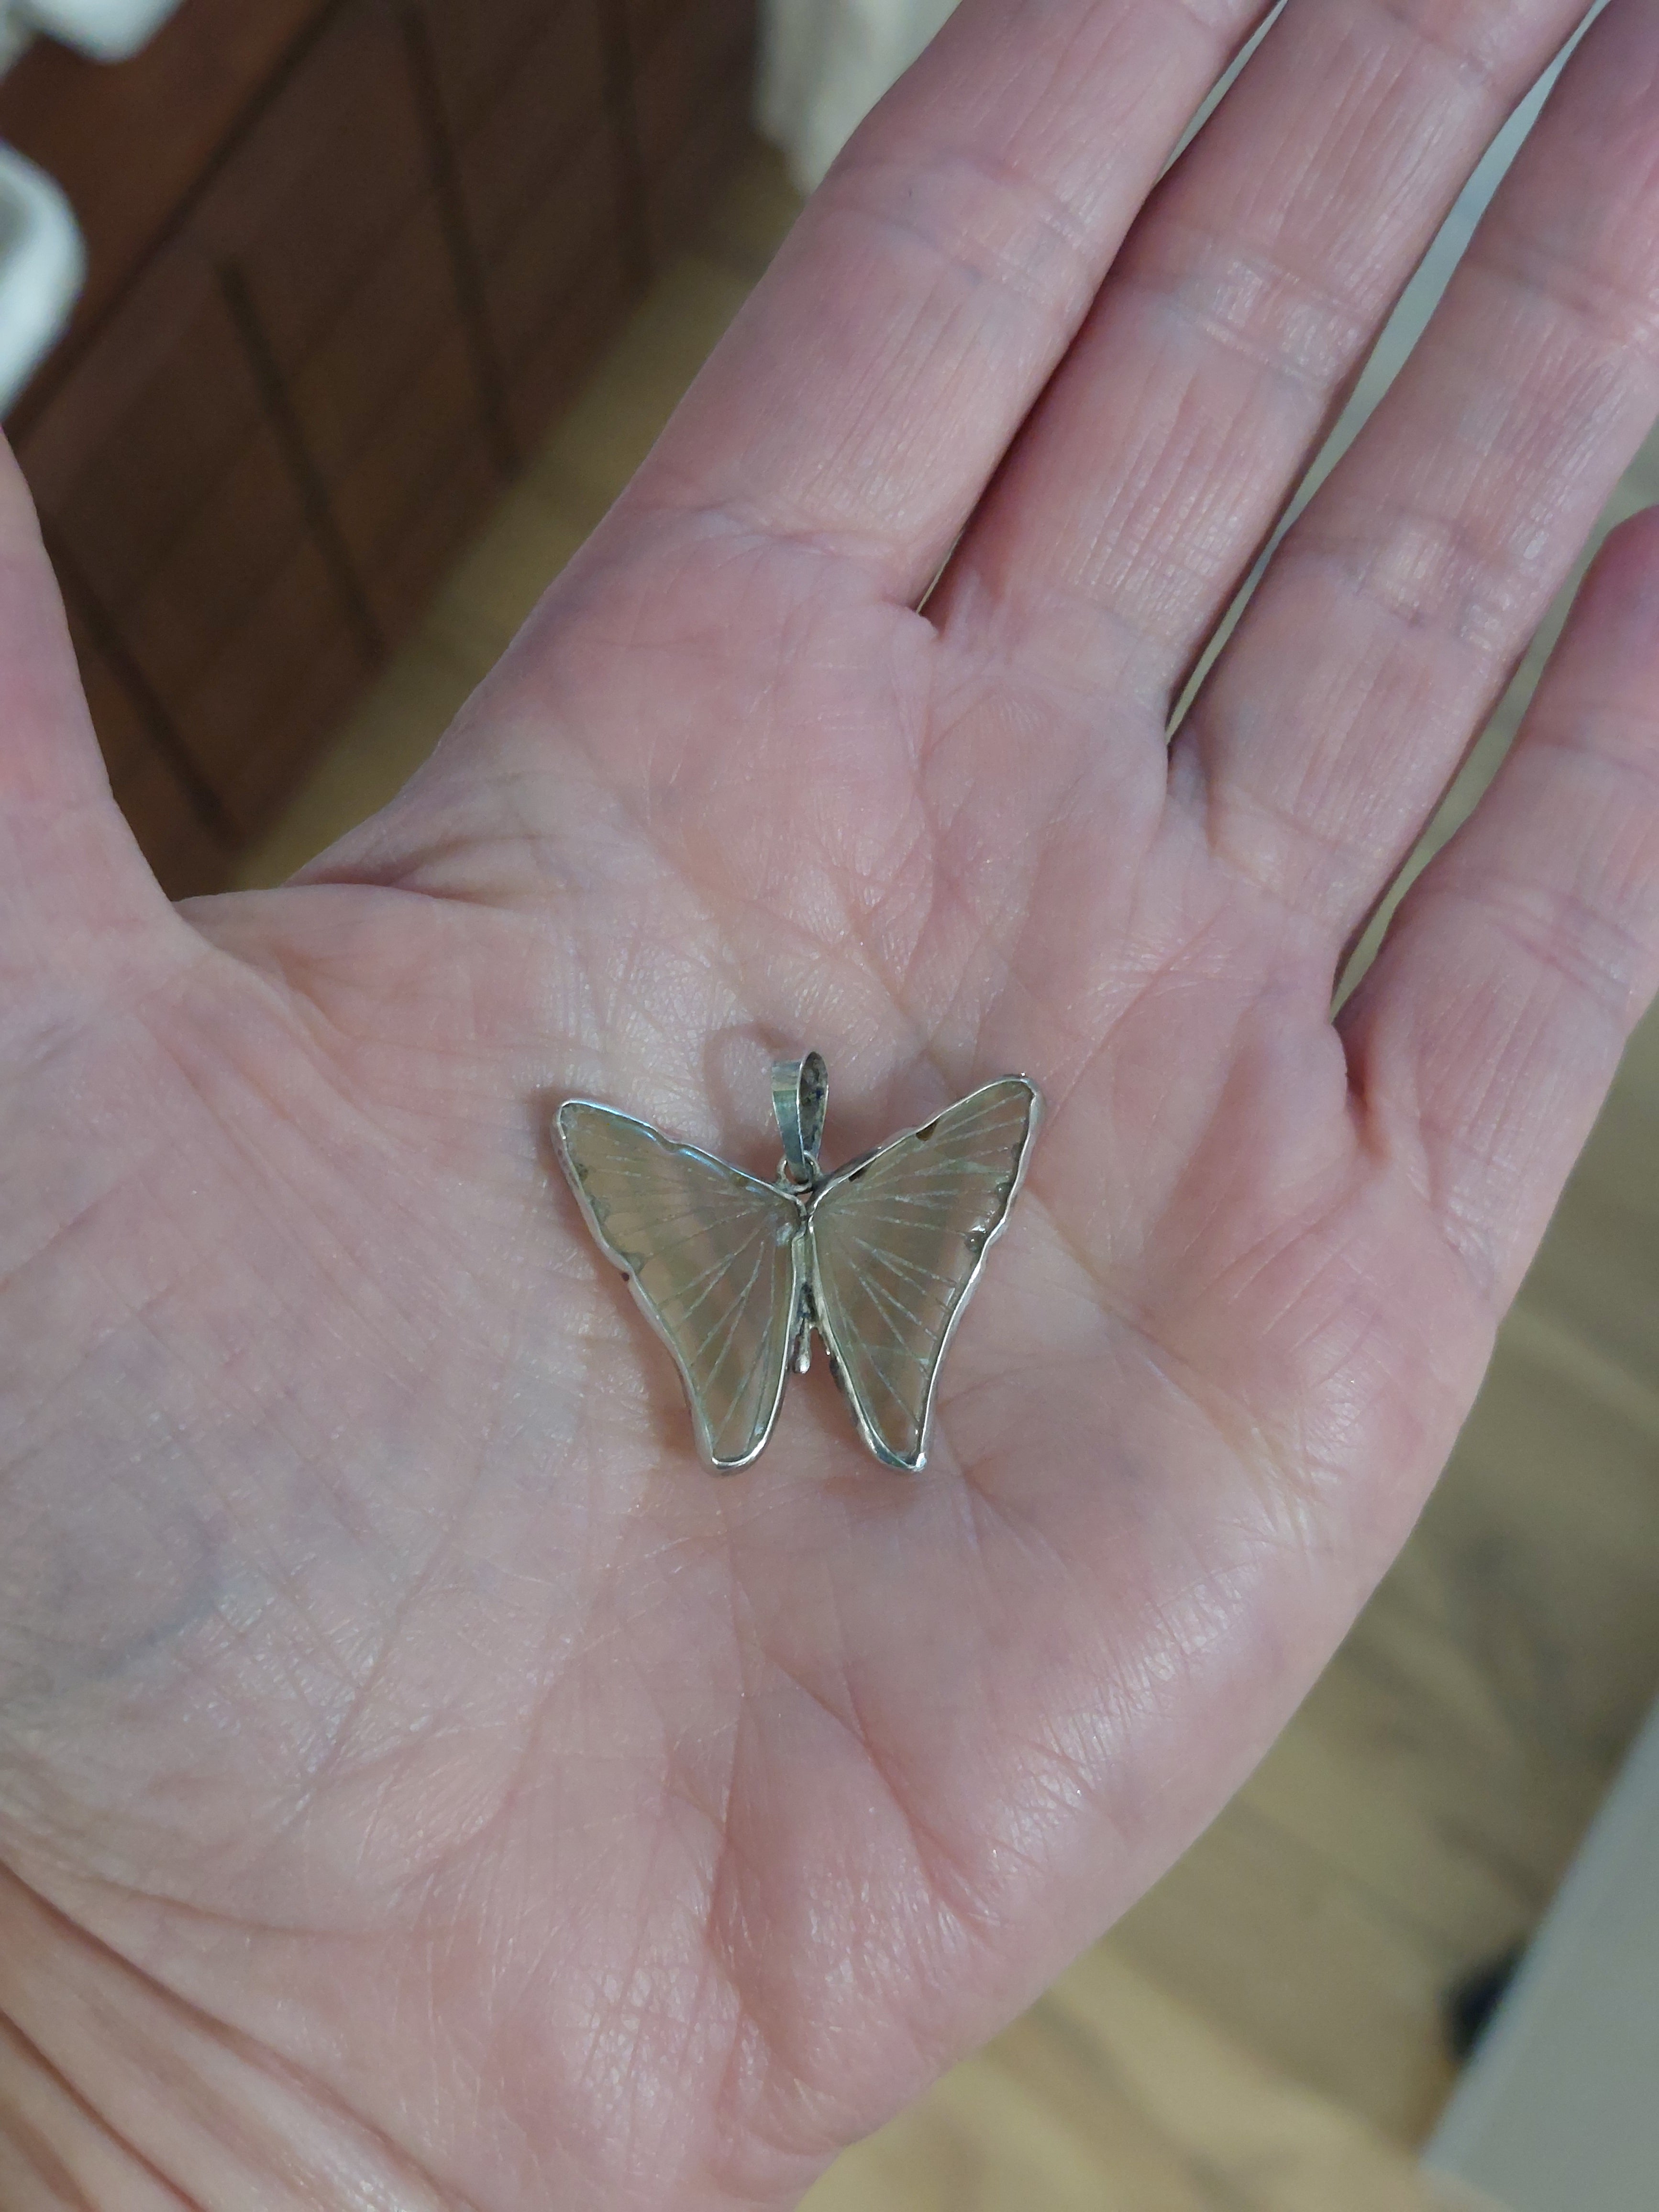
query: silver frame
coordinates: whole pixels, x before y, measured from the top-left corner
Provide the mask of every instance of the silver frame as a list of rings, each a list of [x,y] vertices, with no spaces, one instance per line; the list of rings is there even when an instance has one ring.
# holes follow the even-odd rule
[[[672,1358],[690,1408],[699,1455],[714,1474],[733,1473],[753,1463],[774,1434],[791,1371],[808,1371],[812,1333],[817,1333],[863,1444],[880,1463],[904,1473],[920,1472],[926,1467],[939,1380],[955,1332],[982,1274],[989,1250],[1004,1231],[1024,1180],[1033,1139],[1044,1115],[1044,1103],[1037,1086],[1024,1074],[1006,1074],[980,1085],[942,1112],[952,1111],[1012,1081],[1024,1087],[1030,1100],[1025,1132],[1000,1217],[986,1235],[940,1337],[928,1375],[915,1457],[894,1454],[881,1442],[847,1376],[844,1355],[823,1310],[811,1217],[821,1200],[892,1147],[926,1133],[941,1115],[903,1129],[825,1177],[819,1171],[818,1155],[827,1104],[827,1074],[820,1055],[775,1065],[771,1089],[785,1154],[776,1180],[769,1184],[700,1147],[668,1139],[652,1125],[599,1101],[574,1097],[562,1101],[553,1121],[559,1160],[594,1243],[627,1281],[633,1300]],[[565,1115],[572,1106],[599,1113],[644,1132],[671,1151],[732,1176],[769,1196],[784,1195],[796,1206],[799,1222],[790,1239],[793,1274],[787,1355],[758,1442],[740,1458],[720,1460],[714,1452],[704,1410],[677,1346],[646,1298],[631,1267],[617,1256],[603,1231],[566,1135]]]

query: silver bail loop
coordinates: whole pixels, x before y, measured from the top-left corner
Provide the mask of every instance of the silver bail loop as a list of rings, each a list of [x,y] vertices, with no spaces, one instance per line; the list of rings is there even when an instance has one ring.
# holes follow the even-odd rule
[[[827,1109],[828,1076],[825,1062],[817,1052],[810,1052],[799,1061],[776,1061],[772,1067],[772,1099],[783,1146],[785,1172],[792,1182],[810,1188],[820,1180],[818,1160]]]

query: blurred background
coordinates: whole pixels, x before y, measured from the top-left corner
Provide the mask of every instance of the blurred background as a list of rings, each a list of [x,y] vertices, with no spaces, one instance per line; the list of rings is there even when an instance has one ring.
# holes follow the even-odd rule
[[[33,0],[0,7],[0,408],[40,507],[116,795],[173,895],[277,881],[398,787],[628,477],[856,119],[950,12],[948,0]],[[1433,2203],[1547,2212],[1654,2212],[1659,2192],[1659,1733],[1640,1735],[1659,1680],[1659,1024],[1644,1028],[1511,1320],[1450,1470],[1410,1546],[1273,1754],[1182,1864],[1022,2021],[818,2185],[812,2212],[1401,2212]],[[1528,118],[1523,112],[1465,198],[1383,341],[1335,441],[1348,438],[1395,370]],[[1431,850],[1467,811],[1515,728],[1554,619],[1430,833]],[[1659,447],[1650,447],[1620,487],[1609,520],[1659,497]]]

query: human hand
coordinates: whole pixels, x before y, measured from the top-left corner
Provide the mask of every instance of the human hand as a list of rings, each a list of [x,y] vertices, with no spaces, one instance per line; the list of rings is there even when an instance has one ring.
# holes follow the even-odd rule
[[[1169,148],[1252,19],[1243,0],[971,0],[833,174],[635,483],[408,790],[282,892],[167,908],[104,791],[47,570],[15,476],[0,513],[0,950],[5,1074],[0,1206],[0,2172],[9,2204],[667,2207],[788,2204],[824,2161],[1008,2017],[1176,1856],[1259,1758],[1404,1536],[1470,1402],[1503,1312],[1659,970],[1659,524],[1644,516],[1609,544],[1510,761],[1468,827],[1415,885],[1361,989],[1330,1019],[1342,953],[1417,836],[1659,404],[1659,20],[1625,0],[1591,33],[1411,367],[1287,542],[1170,751],[1166,713],[1485,138],[1576,16],[1576,0],[1297,0],[1176,171],[1152,190]],[[896,1478],[865,1455],[823,1376],[794,1389],[766,1456],[729,1482],[700,1470],[672,1370],[588,1239],[550,1158],[550,1107],[579,1091],[769,1172],[766,1063],[816,1045],[830,1061],[832,1164],[1007,1068],[1030,1073],[1049,1102],[1024,1196],[946,1366],[928,1473]]]

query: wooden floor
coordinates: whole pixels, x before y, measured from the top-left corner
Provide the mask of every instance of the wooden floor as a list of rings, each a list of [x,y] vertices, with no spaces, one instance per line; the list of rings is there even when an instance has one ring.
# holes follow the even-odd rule
[[[1501,1342],[1491,1376],[1444,1480],[1413,1541],[1282,1741],[1239,1798],[1157,1889],[1024,2019],[871,2142],[845,2157],[808,2199],[811,2212],[1373,2212],[1424,2204],[1409,2151],[1428,2130],[1452,2079],[1439,2023],[1444,1991],[1532,1927],[1659,1684],[1659,1021],[1639,1037]],[[588,389],[452,578],[428,620],[245,872],[247,883],[273,883],[396,789],[634,466],[790,220],[795,204],[774,161],[757,153],[695,250],[664,275]],[[1468,804],[1512,723],[1539,657],[1534,654],[1441,824]],[[1659,446],[1626,481],[1615,513],[1659,497]]]

